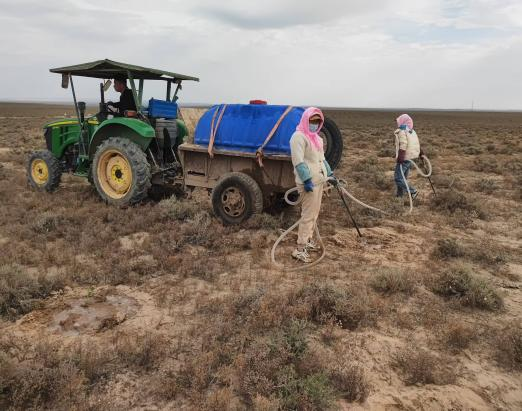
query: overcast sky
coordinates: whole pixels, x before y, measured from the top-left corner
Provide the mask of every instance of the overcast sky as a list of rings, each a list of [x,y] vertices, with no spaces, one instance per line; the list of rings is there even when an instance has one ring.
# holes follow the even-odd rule
[[[478,109],[522,109],[522,0],[323,0],[316,2],[300,0],[226,0],[219,2],[212,0],[127,0],[123,1],[71,0],[0,0],[0,100],[37,100],[60,101],[70,99],[70,90],[60,89],[60,75],[49,73],[48,69],[106,58],[198,76],[201,83],[187,82],[181,95],[181,101],[193,103],[241,103],[253,98],[263,98],[274,104],[306,104],[347,107],[394,107],[471,108],[472,100]],[[94,101],[97,97],[97,80],[78,81],[78,93],[81,100]],[[145,91],[147,96],[164,97],[156,86]]]

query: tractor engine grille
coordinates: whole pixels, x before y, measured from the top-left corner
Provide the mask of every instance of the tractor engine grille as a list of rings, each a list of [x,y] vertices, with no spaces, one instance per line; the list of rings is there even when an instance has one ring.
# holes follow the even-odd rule
[[[155,133],[156,131],[156,140],[158,143],[158,158],[165,164],[172,163],[177,161],[175,155],[177,148],[176,144],[178,132],[178,128],[176,120],[170,120],[158,119],[156,122]]]

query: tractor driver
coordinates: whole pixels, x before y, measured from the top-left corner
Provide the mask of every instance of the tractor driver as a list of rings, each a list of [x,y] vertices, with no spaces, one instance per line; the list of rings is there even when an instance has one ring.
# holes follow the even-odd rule
[[[114,87],[115,91],[121,93],[120,100],[117,104],[110,101],[107,104],[117,110],[116,114],[120,116],[124,116],[126,111],[136,111],[136,106],[133,93],[127,86],[127,81],[126,77],[121,75],[114,76]]]

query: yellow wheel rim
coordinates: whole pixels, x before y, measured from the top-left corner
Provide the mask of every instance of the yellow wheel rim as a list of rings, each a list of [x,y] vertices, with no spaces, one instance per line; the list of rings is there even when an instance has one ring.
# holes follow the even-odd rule
[[[35,159],[32,163],[31,168],[31,176],[34,182],[39,185],[43,185],[48,182],[49,176],[49,172],[48,167],[44,160],[39,159]]]
[[[113,199],[119,199],[125,196],[129,191],[131,187],[133,179],[132,174],[132,170],[129,163],[123,154],[116,150],[112,149],[104,152],[101,156],[97,166],[97,170],[98,180],[104,192]]]

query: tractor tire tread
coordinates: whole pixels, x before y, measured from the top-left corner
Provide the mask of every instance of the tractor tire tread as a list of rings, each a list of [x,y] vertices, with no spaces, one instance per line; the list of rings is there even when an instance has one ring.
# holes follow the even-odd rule
[[[29,185],[37,190],[51,192],[55,191],[59,186],[61,180],[62,170],[62,166],[59,159],[54,156],[49,150],[40,150],[32,153],[29,158],[27,170],[27,176]],[[40,159],[44,160],[47,165],[48,169],[49,177],[48,182],[44,185],[38,185],[31,177],[31,165],[34,159]]]
[[[151,174],[150,165],[144,152],[138,145],[128,139],[120,137],[111,137],[100,144],[95,153],[92,167],[94,184],[98,192],[104,201],[122,206],[137,204],[147,197],[151,184]],[[108,198],[98,185],[97,166],[99,156],[105,149],[111,147],[122,151],[127,158],[133,170],[135,182],[132,195],[123,202],[118,201],[114,201],[114,199]]]

